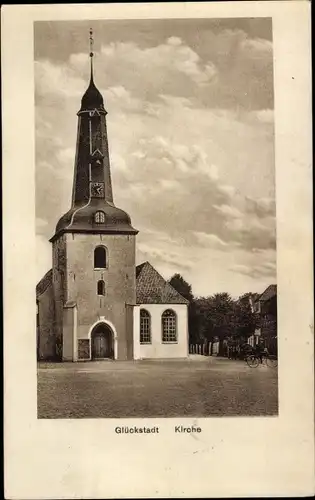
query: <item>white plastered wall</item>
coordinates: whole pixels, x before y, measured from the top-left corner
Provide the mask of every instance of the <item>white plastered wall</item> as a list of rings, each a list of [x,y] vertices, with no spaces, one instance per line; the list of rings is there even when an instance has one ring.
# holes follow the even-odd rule
[[[134,307],[134,359],[155,358],[184,358],[188,357],[188,307],[184,304],[145,304]],[[162,343],[162,326],[161,319],[163,312],[168,309],[172,309],[177,315],[177,343]],[[151,344],[140,344],[140,309],[145,309],[150,313],[151,319]]]

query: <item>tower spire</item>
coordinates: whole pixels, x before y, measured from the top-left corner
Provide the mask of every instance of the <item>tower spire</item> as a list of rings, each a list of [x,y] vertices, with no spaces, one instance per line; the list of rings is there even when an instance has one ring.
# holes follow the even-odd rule
[[[93,30],[94,29],[90,28],[89,35],[90,53],[89,52],[90,60],[90,81],[93,82],[93,58],[94,54],[93,50],[94,44],[93,34]]]
[[[115,206],[113,198],[106,120],[107,112],[104,107],[103,97],[95,85],[93,78],[93,71],[94,41],[92,27],[89,31],[89,53],[91,68],[91,72],[89,85],[81,100],[81,107],[78,113],[78,130],[72,196],[72,207],[59,220],[52,240],[65,232],[74,233],[79,232],[105,234],[136,234],[137,230],[132,227],[130,218],[127,213]]]
[[[89,85],[85,93],[82,98],[81,103],[81,108],[79,112],[87,111],[96,109],[100,112],[106,114],[106,110],[104,109],[104,105],[103,98],[99,91],[96,87],[94,82],[93,67],[94,47],[94,43],[93,30],[91,27],[89,30],[89,47],[90,69],[90,80]]]

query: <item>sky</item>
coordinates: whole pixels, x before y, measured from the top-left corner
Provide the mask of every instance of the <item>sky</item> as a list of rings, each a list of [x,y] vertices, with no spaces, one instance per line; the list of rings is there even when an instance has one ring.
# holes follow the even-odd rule
[[[53,235],[57,221],[70,208],[74,167],[78,113],[81,98],[89,82],[89,27],[94,30],[94,81],[104,97],[106,111],[111,168],[115,204],[129,213],[134,227],[140,231],[137,237],[137,264],[147,260],[167,279],[178,272],[190,283],[195,296],[205,296],[225,291],[236,297],[247,292],[262,293],[269,284],[276,283],[276,240],[272,24],[269,18],[247,19],[211,19],[36,22],[34,26],[36,137],[36,217],[37,275],[38,281],[51,266],[51,245],[47,240]]]

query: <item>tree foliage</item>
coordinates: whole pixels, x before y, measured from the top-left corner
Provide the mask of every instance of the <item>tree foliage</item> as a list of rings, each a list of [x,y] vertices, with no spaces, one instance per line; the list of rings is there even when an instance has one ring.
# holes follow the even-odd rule
[[[196,318],[194,298],[191,285],[178,273],[176,273],[170,278],[169,282],[173,287],[176,290],[185,298],[189,301],[188,312],[188,323],[189,337],[191,342],[195,342],[199,337],[194,334],[199,330],[196,330],[195,324]]]
[[[253,312],[249,299],[249,297],[242,297],[235,300],[227,293],[219,293],[209,297],[194,299],[195,312],[194,325],[194,339],[211,341],[216,337],[220,340],[227,338],[245,338],[254,333],[255,329],[258,325],[259,319],[258,315]]]
[[[228,293],[217,293],[211,296],[205,297],[194,298],[191,285],[178,272],[171,277],[169,282],[181,295],[189,301],[189,332],[190,342],[195,343],[195,342],[212,341],[215,337],[219,340],[228,339],[245,339],[254,333],[255,329],[259,326],[259,315],[253,311],[252,304],[258,294],[247,293],[234,300]]]
[[[178,273],[177,273],[173,275],[169,281],[170,285],[176,290],[185,298],[190,302],[192,302],[193,298],[192,289],[191,285]]]

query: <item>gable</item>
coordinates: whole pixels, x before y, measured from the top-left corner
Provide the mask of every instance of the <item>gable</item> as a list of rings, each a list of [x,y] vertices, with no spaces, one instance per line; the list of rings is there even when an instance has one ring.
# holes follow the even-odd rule
[[[277,295],[277,285],[276,285],[272,284],[274,285],[269,285],[269,287],[263,292],[259,298],[260,301],[267,301]]]
[[[51,268],[43,277],[39,282],[36,287],[36,297],[38,297],[43,294],[46,290],[52,283],[52,279],[53,273]]]
[[[138,304],[189,304],[189,301],[186,299],[169,284],[156,270],[148,261],[136,267],[136,300]]]

